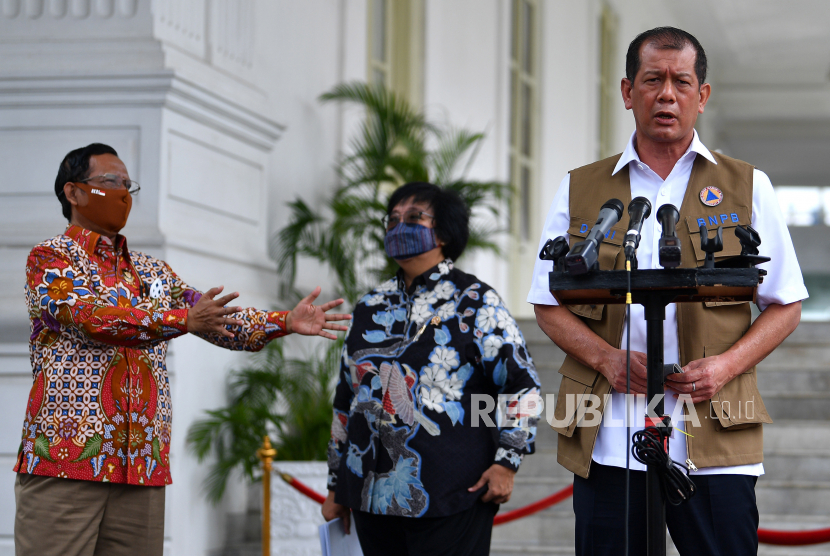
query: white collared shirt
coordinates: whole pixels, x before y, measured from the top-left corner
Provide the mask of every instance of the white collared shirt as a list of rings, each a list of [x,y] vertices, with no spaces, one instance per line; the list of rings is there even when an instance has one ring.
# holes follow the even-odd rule
[[[766,174],[755,168],[753,175],[752,227],[757,230],[762,240],[759,250],[760,255],[771,257],[771,262],[761,267],[769,272],[757,291],[757,305],[762,312],[770,303],[789,304],[808,297],[791,239],[771,183]],[[684,198],[695,157],[699,155],[716,164],[714,157],[700,141],[696,130],[690,147],[677,162],[665,181],[640,160],[634,144],[636,132],[632,135],[613,172],[615,174],[628,164],[632,199],[642,195],[652,203],[652,214],[643,224],[637,256],[638,268],[643,269],[660,268],[657,248],[662,229],[656,218],[657,208],[668,202],[680,208]],[[612,390],[611,405],[605,412],[593,453],[593,460],[603,465],[626,467],[626,458],[625,395]],[[569,174],[562,181],[550,208],[539,244],[539,251],[547,240],[566,235],[570,224],[569,203]],[[530,304],[559,305],[548,289],[548,274],[551,270],[551,262],[537,259],[527,300]],[[666,307],[664,330],[664,364],[679,363],[679,346],[675,303]],[[631,305],[631,350],[646,353],[646,324],[642,305]],[[763,463],[749,465],[705,468],[692,474],[740,474],[757,476],[763,474]],[[684,434],[675,431],[670,439],[669,451],[672,459],[682,463],[688,458]],[[680,419],[682,407],[677,401],[673,390],[666,389],[665,412],[670,415],[676,428],[683,429],[685,424]],[[632,433],[644,427],[645,406],[642,402],[631,404],[630,420]],[[631,457],[630,469],[645,470],[644,466]],[[624,329],[620,348],[624,349],[626,333]]]

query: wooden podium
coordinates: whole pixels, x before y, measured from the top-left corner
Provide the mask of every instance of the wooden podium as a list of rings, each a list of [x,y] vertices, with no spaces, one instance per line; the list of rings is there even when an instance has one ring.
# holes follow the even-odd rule
[[[632,270],[630,276],[632,302],[643,306],[647,323],[647,396],[650,403],[659,394],[659,403],[654,406],[657,416],[664,416],[663,329],[666,306],[671,303],[684,302],[731,302],[754,301],[757,287],[761,282],[766,271],[756,268],[700,268]],[[549,289],[560,305],[587,305],[625,304],[628,287],[628,272],[624,270],[593,270],[575,277],[557,269],[549,274]],[[665,506],[656,469],[650,464],[647,469],[647,556],[666,556],[666,529]]]

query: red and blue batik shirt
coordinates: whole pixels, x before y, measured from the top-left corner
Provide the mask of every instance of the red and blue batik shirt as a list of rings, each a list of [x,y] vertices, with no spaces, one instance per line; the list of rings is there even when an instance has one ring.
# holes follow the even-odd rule
[[[171,395],[165,360],[169,340],[187,333],[188,311],[202,295],[182,281],[165,262],[127,248],[125,237],[118,235],[114,245],[108,238],[77,226],[69,226],[65,233],[41,243],[32,250],[27,261],[26,297],[31,324],[30,353],[34,380],[27,406],[15,472],[84,480],[156,486],[170,484]],[[217,335],[202,335],[205,340],[228,349],[257,351],[273,338],[285,335],[286,312],[267,312],[247,309],[233,316],[246,322],[244,326],[227,326],[235,334],[233,339]]]

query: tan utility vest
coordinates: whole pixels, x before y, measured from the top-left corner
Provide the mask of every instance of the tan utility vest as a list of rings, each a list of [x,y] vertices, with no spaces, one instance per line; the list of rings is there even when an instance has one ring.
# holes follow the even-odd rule
[[[753,166],[714,152],[717,166],[700,155],[696,157],[681,207],[677,235],[682,244],[681,267],[701,266],[705,255],[700,248],[700,223],[706,223],[712,237],[718,225],[723,226],[724,250],[716,255],[716,259],[739,255],[742,247],[734,234],[735,226],[752,224]],[[687,420],[685,430],[694,437],[686,437],[688,457],[697,468],[751,464],[763,462],[762,423],[771,423],[756,384],[756,371],[754,367],[727,383],[711,400],[694,404],[700,427]],[[585,416],[585,403],[579,403],[588,394],[594,394],[602,400],[598,411],[604,410],[605,395],[611,392],[610,383],[603,375],[567,356],[559,372],[563,375],[554,413],[556,421],[552,426],[558,433],[558,463],[578,475],[588,477],[599,426],[580,426]],[[691,361],[723,353],[741,338],[750,327],[751,311],[748,302],[730,303],[677,303],[680,365],[684,366]],[[628,165],[612,177],[613,171],[621,155],[617,155],[570,172],[570,216],[569,241],[571,246],[585,238],[595,222],[602,203],[617,197],[626,207],[631,199]],[[614,347],[621,346],[625,305],[568,306],[589,328]],[[601,270],[624,269],[622,243],[630,220],[625,210],[622,219],[614,226],[600,246],[599,261]],[[711,208],[701,201],[701,191],[708,186],[716,186],[722,193],[722,202]],[[569,395],[575,396],[576,402],[565,403]],[[654,218],[659,207],[655,206],[650,217]]]

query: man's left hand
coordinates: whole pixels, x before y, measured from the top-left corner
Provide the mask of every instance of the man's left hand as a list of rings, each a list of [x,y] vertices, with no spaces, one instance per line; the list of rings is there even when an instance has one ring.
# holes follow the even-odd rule
[[[481,499],[484,502],[493,502],[498,504],[502,504],[508,502],[512,493],[514,481],[514,477],[516,472],[499,464],[492,464],[482,475],[478,482],[467,490],[471,492],[478,490],[486,485],[487,489]]]
[[[670,374],[666,380],[666,385],[680,394],[686,394],[690,395],[693,403],[709,400],[728,382],[733,378],[724,356],[716,355],[692,361],[683,368],[683,373]]]
[[[319,285],[311,294],[299,302],[295,308],[287,314],[286,323],[287,332],[313,336],[318,335],[333,340],[338,339],[335,335],[325,331],[327,330],[347,331],[347,327],[343,325],[332,324],[332,322],[351,320],[351,314],[326,314],[328,310],[339,306],[345,301],[341,299],[333,300],[318,306],[312,305],[321,292]]]

